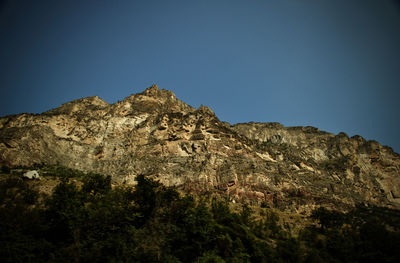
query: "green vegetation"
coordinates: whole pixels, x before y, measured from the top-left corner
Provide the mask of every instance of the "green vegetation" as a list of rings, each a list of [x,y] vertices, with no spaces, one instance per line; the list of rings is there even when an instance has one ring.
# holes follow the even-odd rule
[[[293,237],[279,225],[279,216],[270,210],[265,210],[262,218],[254,217],[254,211],[245,204],[238,213],[231,210],[227,202],[215,199],[196,199],[190,195],[182,196],[174,189],[165,187],[141,175],[137,177],[137,184],[135,188],[126,186],[111,187],[111,178],[98,175],[89,175],[82,178],[82,185],[78,186],[67,177],[62,177],[61,181],[50,196],[43,198],[25,181],[15,177],[0,181],[0,258],[2,262],[398,262],[400,258],[400,212],[381,208],[372,208],[360,207],[348,213],[330,211],[323,208],[314,211],[311,217],[319,223],[314,226],[303,229],[297,237]]]
[[[64,166],[56,165],[54,166],[46,166],[38,167],[40,171],[40,175],[43,176],[53,176],[63,178],[61,177],[70,178],[84,178],[87,176],[84,172],[66,167]]]

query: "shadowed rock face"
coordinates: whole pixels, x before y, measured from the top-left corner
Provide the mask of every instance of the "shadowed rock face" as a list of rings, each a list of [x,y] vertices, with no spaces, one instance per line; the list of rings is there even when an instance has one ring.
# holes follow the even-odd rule
[[[362,202],[372,205],[400,208],[400,158],[398,154],[374,141],[366,141],[361,136],[348,137],[343,133],[336,135],[310,127],[285,127],[277,123],[247,123],[231,125],[218,119],[211,109],[201,105],[197,110],[177,99],[173,93],[153,85],[141,93],[132,95],[114,104],[109,104],[97,97],[89,97],[69,102],[57,108],[38,115],[22,114],[0,118],[0,164],[11,167],[18,166],[31,166],[35,164],[61,165],[80,170],[112,175],[114,183],[133,183],[136,174],[146,174],[169,186],[173,185],[190,192],[226,195],[233,200],[259,203],[284,209],[307,213],[317,206],[322,205],[345,209]]]

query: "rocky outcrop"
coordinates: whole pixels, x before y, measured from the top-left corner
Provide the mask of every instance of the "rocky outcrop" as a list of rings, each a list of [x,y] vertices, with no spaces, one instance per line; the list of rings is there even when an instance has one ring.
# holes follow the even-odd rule
[[[4,167],[31,166],[35,164],[61,165],[80,170],[112,175],[114,183],[133,183],[136,174],[145,174],[153,177],[166,185],[173,185],[190,192],[215,194],[227,196],[232,200],[250,202],[307,213],[316,206],[322,205],[345,209],[360,203],[396,208],[400,208],[400,158],[398,154],[374,141],[367,141],[359,136],[349,137],[343,133],[336,135],[310,127],[285,127],[277,123],[248,123],[232,125],[220,121],[211,109],[202,105],[196,109],[178,100],[173,93],[153,85],[141,93],[132,95],[114,104],[109,104],[97,97],[89,97],[73,101],[41,114],[21,114],[0,118],[0,162]]]
[[[30,170],[32,171],[28,171],[23,174],[22,178],[27,179],[31,179],[29,180],[35,179],[39,179],[40,181],[40,178],[39,173],[35,170]]]

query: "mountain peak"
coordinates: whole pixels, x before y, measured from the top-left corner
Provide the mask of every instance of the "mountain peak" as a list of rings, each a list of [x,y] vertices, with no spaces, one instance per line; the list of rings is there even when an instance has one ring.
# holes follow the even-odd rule
[[[144,91],[136,95],[142,95],[155,98],[167,98],[176,99],[176,98],[175,94],[171,91],[165,89],[161,89],[155,84],[152,85]]]
[[[160,89],[155,84],[140,93],[130,95],[121,101],[114,104],[112,108],[119,108],[123,107],[125,112],[125,109],[132,109],[133,112],[152,113],[152,114],[156,113],[179,112],[186,114],[186,113],[194,111],[195,109],[187,104],[176,98],[175,94],[168,90],[164,89]]]
[[[148,94],[155,93],[161,90],[159,89],[157,84],[153,84],[148,88],[144,91],[144,92]]]

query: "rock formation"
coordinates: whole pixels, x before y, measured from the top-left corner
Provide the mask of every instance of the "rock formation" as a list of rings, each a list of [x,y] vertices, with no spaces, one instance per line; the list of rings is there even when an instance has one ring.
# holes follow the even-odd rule
[[[38,172],[35,170],[31,170],[26,172],[25,172],[22,177],[25,179],[33,180],[34,179],[39,179],[40,181],[40,176]]]
[[[84,171],[111,175],[114,183],[133,183],[136,175],[145,174],[153,177],[168,186],[176,186],[188,192],[216,194],[226,196],[233,201],[244,201],[306,213],[320,205],[346,209],[359,203],[396,208],[400,208],[400,156],[389,147],[385,147],[374,141],[367,141],[359,136],[349,137],[343,133],[336,135],[310,127],[285,127],[277,123],[247,123],[231,125],[218,119],[211,109],[202,105],[196,109],[177,99],[173,93],[153,85],[141,93],[132,95],[114,104],[109,104],[98,97],[89,97],[69,102],[55,109],[39,114],[20,114],[0,118],[0,165],[10,167],[23,166],[30,167],[36,164],[59,165]]]

